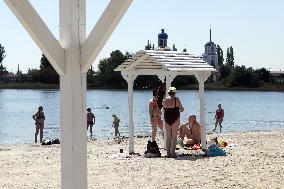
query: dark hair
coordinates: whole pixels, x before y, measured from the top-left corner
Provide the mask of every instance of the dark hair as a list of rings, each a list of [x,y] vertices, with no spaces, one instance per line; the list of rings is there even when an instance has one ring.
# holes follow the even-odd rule
[[[41,106],[39,106],[38,109],[43,109],[43,107]]]
[[[87,111],[90,112],[92,110],[89,108],[87,108]]]
[[[158,92],[155,88],[153,91],[153,96],[157,97],[158,96]]]

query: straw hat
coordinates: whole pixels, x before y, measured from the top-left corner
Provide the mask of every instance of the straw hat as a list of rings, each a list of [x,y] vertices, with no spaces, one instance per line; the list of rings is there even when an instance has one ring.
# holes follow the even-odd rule
[[[168,89],[168,93],[176,93],[177,91],[175,87],[171,87]]]

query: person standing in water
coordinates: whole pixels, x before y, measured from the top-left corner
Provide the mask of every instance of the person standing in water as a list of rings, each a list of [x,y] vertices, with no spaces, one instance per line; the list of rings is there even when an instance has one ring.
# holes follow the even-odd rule
[[[40,134],[40,143],[42,143],[43,136],[43,132],[44,126],[45,116],[43,111],[43,107],[41,106],[39,106],[38,111],[31,117],[35,120],[36,130],[34,138],[35,143],[37,143],[37,138],[39,132]]]
[[[95,115],[92,113],[90,108],[88,108],[87,111],[87,130],[88,130],[90,126],[90,133],[91,139],[93,134],[92,128],[95,123]]]
[[[120,119],[114,114],[112,115],[113,119],[113,126],[115,130],[115,137],[120,137],[120,133],[118,129],[119,127]]]
[[[216,119],[215,125],[215,129],[214,127],[213,131],[216,131],[217,126],[219,125],[220,127],[220,134],[222,129],[222,125],[224,114],[224,109],[222,109],[221,104],[218,104],[218,108],[216,109],[215,116],[215,121]]]

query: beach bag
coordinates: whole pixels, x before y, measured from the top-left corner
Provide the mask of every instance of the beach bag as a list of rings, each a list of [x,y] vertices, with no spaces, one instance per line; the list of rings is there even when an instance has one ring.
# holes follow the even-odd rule
[[[42,140],[44,141],[40,144],[43,145],[52,145],[52,142],[49,140]]]
[[[60,144],[60,140],[57,138],[56,138],[51,141],[53,145],[54,144]]]
[[[214,144],[210,146],[206,152],[206,155],[209,157],[224,156],[226,156],[226,154],[225,150],[221,149],[223,148],[216,147],[218,146]]]
[[[161,157],[161,154],[158,146],[156,142],[157,141],[150,142],[152,141],[148,141],[147,145],[147,149],[144,154],[152,154],[156,156],[157,157]]]

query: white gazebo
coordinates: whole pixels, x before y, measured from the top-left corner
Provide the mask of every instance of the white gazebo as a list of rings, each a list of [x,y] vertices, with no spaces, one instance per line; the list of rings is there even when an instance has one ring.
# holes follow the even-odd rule
[[[129,153],[134,153],[134,133],[133,110],[133,85],[134,81],[138,75],[157,75],[162,82],[166,77],[166,88],[170,88],[172,80],[178,75],[194,75],[197,79],[199,83],[200,114],[200,122],[202,127],[201,140],[202,148],[206,150],[206,134],[205,111],[204,84],[204,83],[211,74],[211,72],[216,71],[213,67],[201,59],[201,57],[190,54],[186,52],[168,51],[145,50],[141,50],[134,54],[133,57],[127,60],[122,64],[115,69],[115,71],[120,71],[123,77],[128,83],[128,115],[129,137]]]

